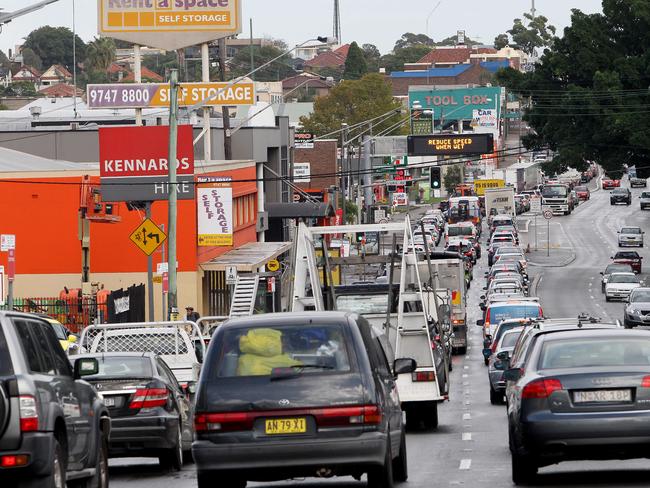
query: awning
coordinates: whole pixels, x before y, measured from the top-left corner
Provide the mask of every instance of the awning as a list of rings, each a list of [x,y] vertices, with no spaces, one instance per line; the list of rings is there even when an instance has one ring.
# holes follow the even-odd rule
[[[225,271],[228,266],[236,266],[238,272],[255,272],[262,266],[291,249],[293,242],[256,242],[254,243],[248,243],[238,248],[228,252],[208,262],[201,264],[200,267],[205,271]]]
[[[321,218],[332,217],[336,215],[334,209],[331,204],[327,203],[297,202],[299,203],[270,203],[266,204],[266,210],[268,211],[269,219],[276,218]]]

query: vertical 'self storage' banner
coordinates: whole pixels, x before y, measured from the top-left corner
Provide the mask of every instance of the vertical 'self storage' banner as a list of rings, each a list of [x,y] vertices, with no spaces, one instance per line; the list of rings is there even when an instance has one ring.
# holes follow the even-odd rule
[[[234,242],[232,185],[229,178],[224,180],[201,185],[197,191],[198,247],[214,247],[233,246]]]

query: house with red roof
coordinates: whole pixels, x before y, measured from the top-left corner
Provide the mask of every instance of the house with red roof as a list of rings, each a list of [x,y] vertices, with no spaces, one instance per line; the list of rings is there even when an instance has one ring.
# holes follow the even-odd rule
[[[22,65],[13,72],[12,77],[12,83],[23,82],[30,82],[34,84],[37,89],[40,83],[41,72],[35,68],[26,65]]]
[[[342,70],[346,62],[350,46],[349,44],[346,44],[333,51],[322,52],[312,59],[305,62],[304,66],[309,69],[316,71],[323,69],[337,69]]]
[[[77,97],[81,97],[84,95],[84,91],[78,88],[76,88],[72,85],[60,83],[61,84],[51,85],[39,90],[39,94],[49,98],[71,98],[76,94]]]
[[[163,82],[164,78],[160,75],[142,65],[141,70],[141,76],[143,81],[156,82]],[[135,81],[135,75],[132,71],[127,76],[123,78],[122,82],[131,82]]]
[[[56,64],[49,67],[40,77],[40,85],[43,87],[50,86],[63,83],[71,83],[73,80],[73,75],[63,66],[59,64]]]

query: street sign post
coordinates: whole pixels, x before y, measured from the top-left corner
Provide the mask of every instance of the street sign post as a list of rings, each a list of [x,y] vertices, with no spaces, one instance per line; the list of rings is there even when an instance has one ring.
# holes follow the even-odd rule
[[[553,217],[553,213],[552,210],[548,209],[543,211],[543,215],[547,222],[547,256],[550,256],[550,222]]]
[[[9,234],[2,234],[0,237],[0,252],[6,252],[11,249],[15,249],[16,243],[16,236]]]
[[[237,281],[238,273],[237,267],[235,266],[226,266],[225,275],[226,273],[226,284],[229,285],[235,285]]]
[[[146,218],[134,231],[131,235],[130,238],[133,243],[148,256],[151,256],[167,238],[167,235],[152,221]]]
[[[121,84],[96,84],[88,85],[87,90],[88,108],[93,109],[124,109],[170,107],[170,91],[169,84],[152,83],[126,84]],[[250,82],[241,82],[230,85],[224,82],[211,82],[209,83],[181,83],[178,92],[179,106],[192,106],[207,100],[206,105],[214,106],[255,105],[255,84]]]
[[[530,202],[530,211],[534,216],[535,238],[535,250],[538,251],[538,238],[537,219],[538,215],[542,215],[542,200],[540,195],[532,195]]]

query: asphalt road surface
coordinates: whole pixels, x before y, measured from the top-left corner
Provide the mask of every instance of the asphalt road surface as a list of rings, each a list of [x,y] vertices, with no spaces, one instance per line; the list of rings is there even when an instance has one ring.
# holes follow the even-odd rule
[[[482,290],[487,261],[484,256],[476,269],[470,293],[470,347],[466,356],[454,356],[450,401],[440,406],[440,426],[434,431],[410,432],[407,437],[410,477],[403,487],[420,488],[455,486],[474,488],[496,488],[512,486],[510,471],[510,456],[507,444],[507,425],[504,406],[490,405],[488,379],[481,353],[482,344],[481,329],[474,325],[480,314],[478,303]],[[623,304],[606,302],[600,288],[600,272],[606,265],[617,248],[616,231],[623,225],[638,225],[647,230],[646,215],[639,210],[638,196],[641,190],[633,190],[634,197],[632,206],[609,206],[609,192],[600,191],[593,193],[591,201],[581,204],[572,216],[553,218],[551,229],[551,247],[572,250],[576,259],[565,267],[550,267],[532,266],[530,272],[535,278],[535,287],[547,317],[573,317],[582,312],[611,319],[622,319]],[[650,462],[643,460],[626,461],[570,462],[541,469],[535,486],[570,487],[650,487]],[[162,472],[155,459],[127,459],[110,461],[111,487],[116,488],[185,488],[197,486],[194,465],[188,464],[178,473]],[[348,488],[365,486],[364,482],[357,482],[350,478],[336,478],[331,480],[296,480],[274,483],[250,483],[254,488],[287,486],[311,488],[326,487]],[[540,223],[539,239],[545,239],[545,224]],[[639,252],[647,258],[650,254],[645,248]]]

